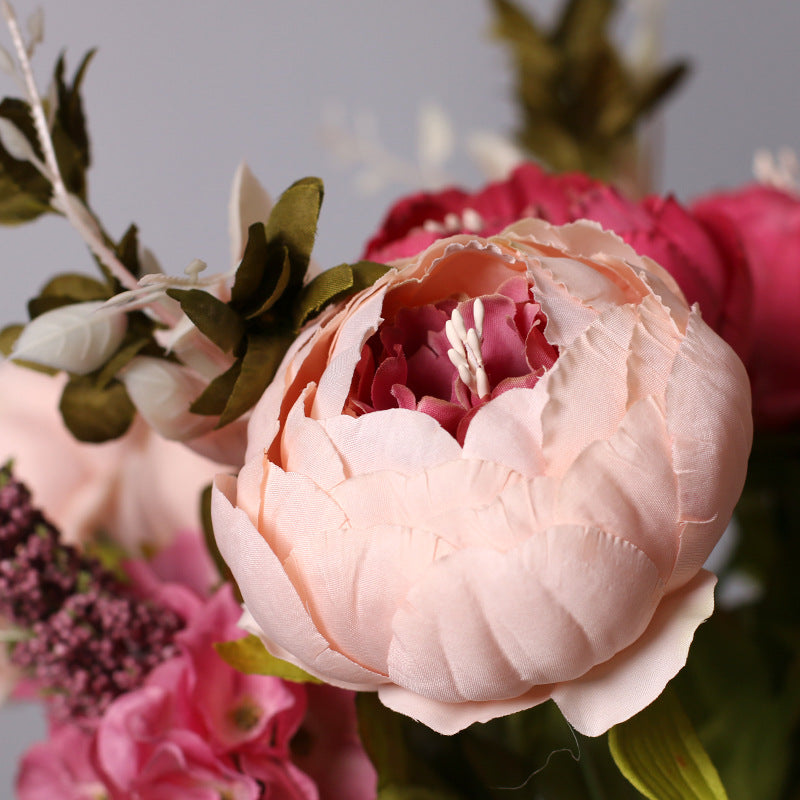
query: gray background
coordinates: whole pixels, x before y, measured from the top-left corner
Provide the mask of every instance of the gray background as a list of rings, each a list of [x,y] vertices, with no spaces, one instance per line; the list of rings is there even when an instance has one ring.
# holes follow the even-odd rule
[[[364,198],[354,190],[353,171],[340,168],[318,141],[324,106],[338,100],[348,112],[374,112],[386,147],[409,160],[414,154],[418,103],[429,99],[443,104],[460,134],[482,130],[509,131],[515,119],[504,53],[487,39],[488,5],[480,0],[407,0],[391,3],[363,0],[258,2],[242,0],[139,0],[135,3],[75,0],[46,6],[46,39],[34,63],[43,86],[58,50],[66,46],[71,68],[89,46],[100,46],[84,87],[95,161],[90,175],[91,203],[115,237],[133,220],[168,272],[177,273],[196,256],[207,261],[213,271],[228,269],[226,208],[230,179],[243,157],[273,195],[304,174],[323,176],[327,190],[315,255],[324,266],[355,258],[401,186]],[[664,54],[689,56],[696,68],[690,83],[668,107],[661,186],[685,199],[718,186],[732,186],[747,180],[756,147],[800,146],[800,92],[798,88],[800,4],[781,0],[673,0],[667,4]],[[91,271],[83,244],[61,219],[51,218],[30,226],[0,230],[0,262],[4,290],[0,296],[0,323],[24,320],[24,303],[53,271]],[[0,797],[11,797],[16,758],[45,731],[37,709],[10,705],[0,711]],[[456,179],[476,186],[479,175],[461,154],[450,167]],[[546,15],[556,4],[550,0],[527,0],[527,7]],[[0,74],[0,93],[16,94],[11,81]],[[18,1],[23,17],[33,8]],[[9,47],[9,38],[0,31],[0,42]]]

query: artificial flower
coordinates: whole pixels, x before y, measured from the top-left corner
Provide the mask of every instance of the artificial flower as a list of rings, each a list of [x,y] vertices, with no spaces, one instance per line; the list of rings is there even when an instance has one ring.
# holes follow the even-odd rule
[[[797,420],[800,413],[800,329],[797,312],[800,301],[800,198],[796,193],[768,186],[753,184],[734,191],[716,193],[700,199],[692,206],[692,212],[713,234],[719,247],[731,263],[745,256],[752,289],[748,297],[753,316],[749,357],[745,361],[752,384],[754,418],[758,426],[777,428],[788,426]]]
[[[242,625],[259,636],[271,652],[338,686],[377,692],[384,704],[444,734],[553,699],[578,731],[595,736],[647,706],[684,664],[695,629],[712,612],[714,577],[701,567],[725,528],[742,487],[752,434],[747,376],[737,356],[688,305],[668,272],[588,221],[558,228],[529,218],[490,239],[464,235],[438,241],[417,257],[399,261],[384,277],[343,305],[330,308],[300,334],[251,416],[246,464],[237,477],[218,477],[213,498],[214,533],[246,601]]]
[[[514,170],[507,179],[493,183],[473,194],[456,188],[434,193],[422,193],[401,199],[388,212],[379,230],[368,242],[364,256],[381,262],[412,256],[442,237],[460,233],[475,233],[485,236],[493,235],[518,219],[531,216],[559,225],[582,219],[594,220],[620,236],[639,253],[650,257],[667,270],[679,284],[689,304],[698,303],[706,323],[726,340],[742,358],[746,358],[751,344],[749,333],[751,312],[750,278],[741,254],[721,243],[673,197],[649,196],[637,202],[628,199],[614,188],[579,173],[550,174],[533,163],[524,163]]]
[[[153,552],[169,544],[180,531],[200,531],[199,495],[202,490],[224,466],[197,455],[182,445],[164,440],[140,421],[136,421],[128,433],[119,440],[102,444],[87,444],[76,441],[64,425],[57,407],[65,376],[52,377],[5,361],[0,367],[0,459],[13,459],[15,474],[31,488],[35,502],[59,529],[63,542],[81,545],[102,532],[128,553]]]

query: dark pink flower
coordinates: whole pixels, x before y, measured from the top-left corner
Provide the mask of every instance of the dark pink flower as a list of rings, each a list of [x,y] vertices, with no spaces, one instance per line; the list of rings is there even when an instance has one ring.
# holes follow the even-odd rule
[[[749,299],[753,314],[750,352],[745,361],[752,384],[754,416],[757,424],[767,427],[781,427],[800,419],[800,197],[778,189],[759,185],[749,185],[737,190],[710,195],[699,200],[692,208],[692,212],[713,235],[718,246],[731,262],[745,257],[752,287]]]
[[[588,218],[616,233],[638,252],[655,260],[676,279],[690,304],[698,303],[705,322],[724,338],[744,358],[749,345],[750,305],[749,277],[741,254],[720,246],[699,221],[672,197],[649,197],[640,202],[630,201],[613,188],[578,173],[550,174],[533,164],[525,163],[518,167],[507,180],[491,184],[474,194],[452,188],[438,193],[424,193],[401,199],[390,210],[380,229],[367,244],[363,257],[384,263],[416,255],[437,239],[459,233],[474,233],[484,237],[493,235],[522,217],[537,217],[557,225]]]

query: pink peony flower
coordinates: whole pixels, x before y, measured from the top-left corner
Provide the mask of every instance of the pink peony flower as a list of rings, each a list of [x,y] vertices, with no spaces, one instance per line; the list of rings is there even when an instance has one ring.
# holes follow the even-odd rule
[[[57,407],[64,377],[52,377],[6,362],[0,365],[0,458],[14,460],[16,474],[32,489],[36,503],[60,530],[64,543],[81,544],[101,530],[131,554],[162,548],[181,530],[200,530],[199,493],[223,466],[199,456],[182,445],[162,439],[139,420],[122,439],[99,445],[81,443],[75,440],[63,424]]]
[[[712,612],[714,578],[701,567],[722,533],[742,487],[751,438],[749,394],[745,370],[730,348],[689,308],[669,273],[596,225],[584,221],[557,229],[539,220],[523,220],[491,240],[462,235],[437,242],[419,256],[400,262],[373,286],[321,315],[295,342],[251,417],[247,460],[237,479],[218,477],[212,504],[217,541],[245,597],[246,623],[273,653],[340,687],[377,691],[384,704],[445,734],[552,699],[578,731],[595,736],[647,706],[684,663],[695,628]]]
[[[750,185],[734,191],[712,195],[701,199],[693,206],[692,212],[714,235],[718,245],[732,262],[744,254],[751,278],[752,290],[748,300],[752,308],[753,319],[749,357],[745,359],[752,385],[754,417],[757,425],[776,428],[787,425],[800,419],[800,283],[800,198],[783,190],[759,185]]]
[[[638,252],[655,260],[674,277],[690,304],[698,303],[706,323],[726,340],[742,358],[746,357],[750,343],[751,291],[749,274],[740,253],[719,244],[700,223],[672,197],[651,196],[638,203],[629,200],[614,189],[580,173],[550,174],[533,164],[524,162],[506,180],[490,184],[474,195],[455,188],[432,194],[424,193],[404,198],[392,207],[377,234],[367,244],[364,257],[382,262],[413,256],[439,238],[459,233],[477,233],[483,236],[494,235],[516,220],[531,216],[559,225],[582,219],[594,220],[620,236]]]

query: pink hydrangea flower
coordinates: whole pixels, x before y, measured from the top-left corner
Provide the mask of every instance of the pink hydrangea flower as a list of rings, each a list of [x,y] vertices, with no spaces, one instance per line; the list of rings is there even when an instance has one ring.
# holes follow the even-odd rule
[[[686,302],[672,276],[599,226],[585,221],[557,228],[539,220],[523,220],[490,240],[467,234],[438,241],[418,256],[400,261],[370,288],[324,313],[296,340],[251,417],[246,465],[236,478],[217,478],[213,503],[215,534],[245,599],[247,625],[276,654],[341,687],[377,691],[384,704],[445,733],[553,699],[576,729],[595,736],[650,704],[684,663],[695,629],[712,611],[714,578],[701,567],[724,530],[743,485],[752,432],[747,376],[739,359]]]
[[[266,676],[242,674],[227,665],[216,653],[213,643],[242,637],[237,621],[242,612],[227,584],[205,601],[180,584],[163,584],[145,562],[132,562],[128,568],[137,589],[187,619],[187,626],[173,639],[178,653],[151,671],[141,686],[115,699],[97,721],[55,725],[48,741],[32,748],[22,761],[18,782],[19,800],[42,800],[46,797],[121,800],[220,800],[264,800],[270,796],[298,800],[337,800],[344,795],[355,800],[374,800],[376,775],[357,738],[353,693],[331,688],[328,694],[315,693],[309,705],[305,686]],[[192,577],[197,571],[190,548],[185,543],[171,547],[173,558],[182,552],[190,565],[184,574]],[[292,748],[296,735],[303,741],[302,754],[296,764]],[[327,719],[336,714],[338,724],[320,728],[319,717]]]

